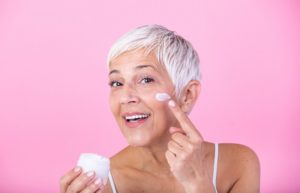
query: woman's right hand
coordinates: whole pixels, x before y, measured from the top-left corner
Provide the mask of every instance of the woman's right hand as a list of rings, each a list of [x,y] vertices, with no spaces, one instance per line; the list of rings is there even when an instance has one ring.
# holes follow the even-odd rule
[[[95,173],[96,172],[91,172],[83,173],[81,168],[79,167],[75,167],[75,168],[66,173],[65,175],[61,177],[60,182],[60,192],[63,193],[102,193],[104,186],[99,178],[97,180]]]

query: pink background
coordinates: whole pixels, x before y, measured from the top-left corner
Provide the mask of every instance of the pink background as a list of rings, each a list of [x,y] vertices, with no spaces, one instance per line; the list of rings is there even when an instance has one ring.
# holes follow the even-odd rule
[[[74,166],[81,152],[95,152],[107,156],[111,156],[127,144],[112,117],[108,104],[107,70],[105,64],[107,52],[112,43],[122,34],[132,28],[140,25],[158,23],[176,31],[192,42],[200,55],[203,73],[203,89],[198,103],[191,115],[192,119],[206,139],[215,142],[230,142],[246,144],[256,151],[261,161],[261,192],[271,193],[282,192],[288,193],[300,192],[299,174],[300,170],[299,134],[300,128],[300,64],[300,3],[296,1],[252,1],[220,1],[216,0],[208,1],[186,0],[182,2],[172,0],[160,1],[128,0],[124,1],[74,0],[0,0],[0,188],[1,193],[13,193],[20,192],[43,193],[58,192],[60,175]]]

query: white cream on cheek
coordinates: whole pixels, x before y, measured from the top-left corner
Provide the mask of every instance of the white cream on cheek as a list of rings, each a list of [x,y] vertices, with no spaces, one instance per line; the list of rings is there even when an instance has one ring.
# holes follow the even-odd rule
[[[171,98],[169,94],[165,93],[161,92],[163,93],[156,93],[155,98],[157,99],[155,100],[161,101],[165,101],[170,99]]]

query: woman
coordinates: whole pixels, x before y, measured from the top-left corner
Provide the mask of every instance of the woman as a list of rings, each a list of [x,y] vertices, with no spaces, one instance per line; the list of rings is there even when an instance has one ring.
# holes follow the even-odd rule
[[[246,146],[234,144],[215,144],[205,141],[195,125],[191,121],[187,115],[192,109],[197,100],[201,87],[198,55],[189,42],[173,32],[161,26],[155,25],[150,25],[137,28],[129,32],[119,39],[112,47],[108,56],[110,95],[110,105],[114,116],[123,134],[130,145],[111,158],[111,178],[106,185],[102,184],[100,179],[96,179],[95,174],[91,172],[83,173],[79,167],[72,169],[61,178],[60,185],[61,193],[81,192],[88,193],[100,192],[107,193],[111,192],[128,193],[152,192],[171,193],[206,193],[211,192],[228,193],[255,193],[259,192],[260,171],[258,158],[254,152]]]

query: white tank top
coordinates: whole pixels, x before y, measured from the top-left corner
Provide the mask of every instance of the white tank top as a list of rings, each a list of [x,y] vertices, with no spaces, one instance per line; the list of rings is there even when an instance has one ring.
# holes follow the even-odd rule
[[[216,193],[218,193],[217,190],[216,182],[217,176],[217,168],[218,164],[219,150],[218,143],[216,143],[215,146],[214,157],[213,172],[213,176],[212,180],[214,188]],[[109,174],[108,178],[111,185],[112,191],[113,193],[117,193],[117,192],[113,178],[111,174],[111,172],[109,172]]]

